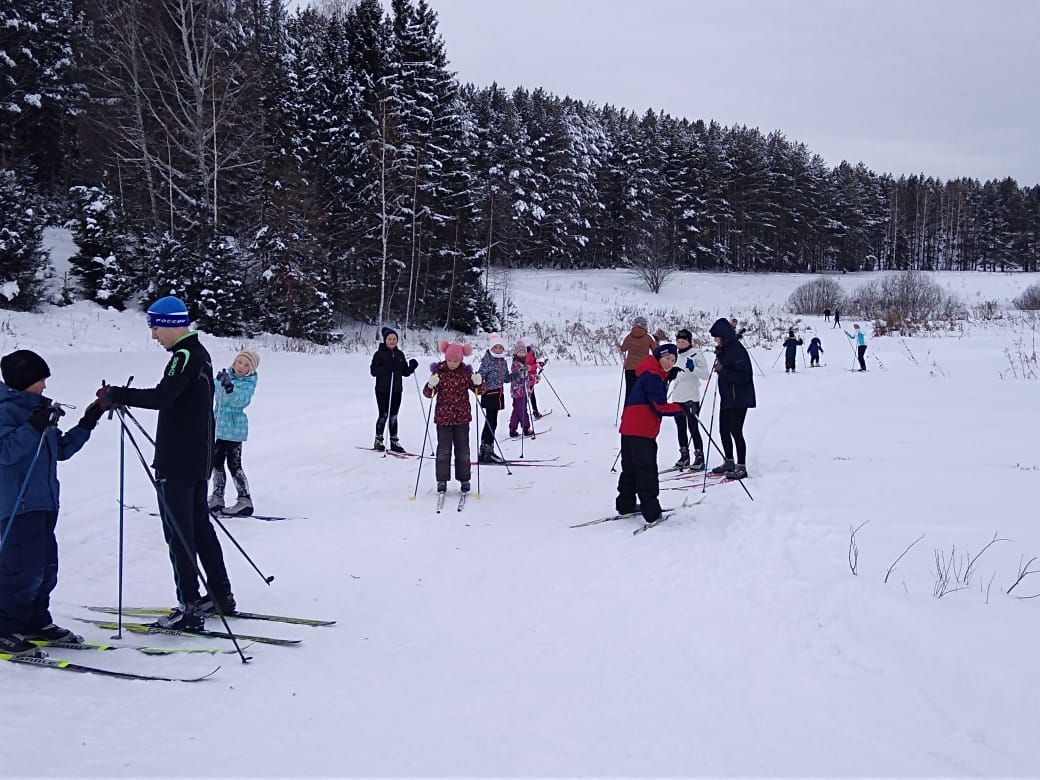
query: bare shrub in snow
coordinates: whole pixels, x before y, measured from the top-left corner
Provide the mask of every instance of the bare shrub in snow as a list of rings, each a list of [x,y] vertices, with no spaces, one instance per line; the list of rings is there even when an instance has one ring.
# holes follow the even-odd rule
[[[1024,290],[1022,294],[1014,299],[1013,303],[1019,310],[1036,311],[1040,310],[1040,284],[1032,284]]]
[[[1028,576],[1036,573],[1040,573],[1040,569],[1031,569],[1032,564],[1036,562],[1037,557],[1035,556],[1023,564],[1024,556],[1020,557],[1020,564],[1017,578],[1015,580],[1006,591],[1009,596],[1013,590]],[[1016,595],[1016,598],[1028,599],[1033,598],[1040,597],[1040,593],[1027,596]]]
[[[850,538],[848,554],[848,560],[851,572],[854,576],[858,576],[858,570],[859,548],[856,539],[856,533],[870,521],[866,520],[853,530],[850,526]]]
[[[943,323],[950,324],[966,315],[965,308],[956,297],[945,291],[938,283],[919,271],[908,271],[870,281],[857,288],[847,299],[846,306],[849,314],[883,323],[885,331],[898,330],[902,332],[912,332],[915,328]]]
[[[899,556],[895,560],[888,569],[884,578],[883,582],[887,583],[891,574],[900,561],[916,544],[924,539],[926,535],[922,534],[905,548]]]
[[[840,285],[833,279],[826,277],[820,277],[809,282],[804,283],[794,290],[787,301],[787,309],[794,313],[802,315],[821,315],[825,309],[835,310],[844,308],[845,294]]]

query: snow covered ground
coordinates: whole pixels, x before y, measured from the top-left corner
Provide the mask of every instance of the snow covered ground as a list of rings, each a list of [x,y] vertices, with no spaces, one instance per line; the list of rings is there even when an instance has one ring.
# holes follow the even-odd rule
[[[701,500],[645,534],[632,536],[635,520],[571,529],[569,525],[613,513],[618,367],[552,361],[546,373],[572,416],[544,383],[537,390],[550,432],[524,445],[527,458],[558,457],[565,468],[480,469],[480,494],[461,512],[434,513],[433,474],[427,463],[413,502],[417,463],[359,450],[371,443],[375,408],[367,356],[263,351],[245,459],[258,511],[292,516],[283,522],[231,519],[227,525],[274,583],[267,587],[228,543],[224,547],[241,609],[338,620],[332,629],[240,622],[242,631],[303,639],[295,649],[253,645],[248,666],[226,656],[145,657],[135,653],[52,652],[52,656],[123,670],[190,676],[223,665],[213,679],[197,684],[136,683],[1,664],[0,677],[7,720],[0,746],[2,775],[186,776],[813,775],[1034,776],[1040,769],[1037,707],[1040,598],[1040,575],[1028,577],[1008,596],[1022,561],[1040,555],[1037,381],[1011,379],[1008,360],[1036,349],[1028,322],[1019,319],[974,326],[958,337],[871,340],[870,373],[851,373],[848,341],[819,322],[825,366],[788,375],[773,366],[778,350],[756,349],[759,408],[748,415],[750,501],[738,485],[664,491],[665,506]],[[0,350],[38,348],[51,363],[50,396],[84,406],[101,380],[149,385],[158,380],[166,357],[149,339],[142,316],[80,304],[39,315],[0,316]],[[102,641],[113,633],[75,622],[83,604],[112,604],[116,599],[119,453],[117,423],[103,420],[85,449],[62,467],[61,579],[52,604],[56,619]],[[696,274],[677,278],[656,298],[621,273],[539,273],[515,275],[510,287],[524,324],[605,317],[617,305],[744,314],[756,306],[778,310],[800,277]],[[126,513],[126,603],[172,604],[172,577],[158,519]],[[966,275],[940,277],[967,297],[1008,299],[1031,281],[1022,276]],[[953,556],[960,571],[996,534],[1002,539],[979,557],[964,589],[936,598],[936,555]],[[408,383],[401,413],[401,439],[411,451],[421,447],[424,404]],[[129,504],[154,506],[150,488],[132,453],[127,462]],[[662,468],[678,454],[673,425],[666,420],[659,441]],[[229,364],[238,343],[206,338],[216,363]],[[124,644],[206,644],[206,640],[127,637]],[[849,571],[850,528],[858,531],[858,576]],[[891,563],[922,533],[921,539],[883,582]]]

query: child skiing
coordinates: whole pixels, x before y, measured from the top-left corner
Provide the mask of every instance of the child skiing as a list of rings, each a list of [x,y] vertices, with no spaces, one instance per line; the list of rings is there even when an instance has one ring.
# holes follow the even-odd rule
[[[221,388],[214,391],[215,440],[213,453],[212,490],[208,503],[209,509],[231,515],[251,515],[254,510],[247,479],[242,466],[242,447],[248,436],[248,419],[244,410],[251,402],[258,380],[257,370],[259,362],[258,354],[251,350],[243,350],[238,353],[229,370],[223,368],[215,377]],[[237,499],[234,505],[225,509],[224,496],[226,481],[225,462],[235,484]]]
[[[856,348],[856,355],[860,367],[859,371],[863,372],[867,370],[865,362],[865,354],[867,347],[865,336],[858,323],[853,325],[854,332],[852,334],[845,330],[845,334],[850,340]]]
[[[785,350],[785,373],[796,371],[796,362],[798,347],[802,345],[803,341],[800,337],[796,337],[792,328],[789,332],[787,337],[782,346]],[[741,336],[737,334],[737,340]]]
[[[647,524],[654,524],[663,513],[658,499],[659,491],[656,437],[659,433],[662,415],[677,416],[684,413],[683,407],[675,403],[668,403],[666,395],[666,378],[676,362],[677,352],[676,345],[666,343],[658,347],[642,361],[636,371],[638,381],[626,399],[620,425],[621,441],[621,470],[615,507],[618,514],[628,514],[639,510]]]
[[[746,466],[746,445],[743,434],[743,427],[748,409],[756,407],[756,401],[752,366],[749,354],[738,338],[737,334],[728,320],[721,318],[714,323],[709,332],[717,342],[715,370],[718,374],[717,389],[720,401],[719,427],[725,456],[723,464],[712,469],[713,474],[723,474],[730,479],[741,479],[748,476]],[[736,448],[736,462],[734,462],[734,444]]]
[[[50,372],[44,359],[30,350],[18,350],[3,357],[0,364],[4,384],[0,386],[0,561],[0,652],[21,656],[45,656],[32,639],[81,643],[82,637],[53,623],[49,609],[50,595],[58,581],[58,554],[55,530],[58,514],[59,484],[57,478],[57,461],[69,459],[85,444],[102,414],[101,405],[95,401],[88,406],[77,425],[62,434],[56,427],[62,411],[43,395]]]
[[[446,359],[431,365],[431,375],[423,389],[424,397],[431,398],[436,397],[436,407],[434,421],[437,428],[437,446],[435,464],[437,487],[439,493],[445,493],[451,472],[451,459],[454,450],[455,475],[460,484],[460,491],[467,494],[470,490],[471,465],[470,461],[469,428],[472,418],[468,395],[470,391],[479,394],[482,381],[482,375],[461,361],[472,353],[472,347],[443,340],[438,344]]]
[[[509,434],[511,438],[519,437],[518,428],[522,426],[523,436],[530,436],[534,435],[528,410],[528,401],[530,390],[533,385],[533,380],[530,375],[527,360],[527,348],[523,339],[518,339],[515,345],[514,353],[510,369],[509,380],[511,384],[512,410],[509,427]]]
[[[675,464],[675,468],[682,469],[700,470],[704,468],[703,443],[699,429],[698,417],[701,395],[700,381],[710,376],[709,366],[703,351],[692,346],[692,333],[687,329],[680,329],[676,335],[677,359],[672,372],[675,378],[671,381],[670,394],[672,402],[683,405],[684,410],[682,414],[675,416],[681,458]],[[691,463],[689,441],[691,437],[694,445],[694,458]]]
[[[824,352],[821,341],[819,337],[813,337],[811,340],[807,350],[810,356],[810,367],[819,367],[820,354]]]
[[[543,415],[538,411],[537,400],[535,394],[535,386],[540,380],[539,374],[544,362],[538,360],[532,344],[528,344],[526,348],[526,361],[530,378],[529,399],[533,416],[535,421],[539,420]]]
[[[499,333],[492,333],[488,340],[489,346],[479,365],[479,373],[483,379],[480,405],[484,409],[485,421],[482,431],[478,462],[485,464],[492,464],[505,462],[495,452],[495,437],[499,412],[504,408],[504,384],[509,381],[508,369],[505,357],[505,343]]]
[[[648,333],[648,320],[644,317],[640,316],[633,319],[630,333],[626,335],[619,347],[619,352],[625,355],[624,364],[625,393],[626,397],[632,390],[635,385],[637,378],[636,370],[650,353],[658,346],[658,340]]]
[[[402,378],[411,376],[418,366],[418,362],[414,359],[408,360],[398,346],[398,334],[392,328],[384,327],[381,332],[382,341],[373,356],[370,367],[370,374],[376,378],[375,393],[379,415],[376,424],[376,433],[373,449],[381,452],[385,450],[383,431],[389,420],[390,450],[396,453],[406,452],[398,440],[398,413],[402,396]]]

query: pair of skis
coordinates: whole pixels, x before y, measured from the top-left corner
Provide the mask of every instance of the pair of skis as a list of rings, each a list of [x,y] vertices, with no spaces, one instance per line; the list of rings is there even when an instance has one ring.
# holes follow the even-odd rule
[[[440,515],[446,502],[447,493],[446,492],[438,492],[437,499],[436,513]],[[456,508],[458,512],[462,512],[467,502],[467,499],[470,494],[469,492],[462,492],[459,496]]]
[[[675,512],[692,505],[688,500],[686,500],[678,507],[664,508],[660,517],[652,523],[644,523],[633,531],[633,535],[638,535],[660,524],[676,513]],[[639,510],[631,513],[621,513],[610,516],[604,517],[570,526],[570,528],[580,528],[619,520],[639,518],[643,516]],[[698,500],[692,503],[695,504],[700,502]]]
[[[221,518],[250,518],[256,520],[271,522],[272,521],[281,521],[291,519],[306,519],[304,518],[291,518],[288,516],[284,516],[260,514],[228,514],[221,511],[218,513]],[[159,512],[150,511],[138,506],[128,504],[124,504],[125,509],[143,513],[151,517],[160,517]]]
[[[128,680],[175,682],[182,682],[186,683],[199,682],[212,676],[222,667],[218,667],[203,675],[195,677],[172,677],[116,671],[72,662],[64,659],[57,659],[48,657],[26,656],[15,655],[8,653],[0,653],[0,660],[18,664],[54,669],[84,674],[90,674]]]

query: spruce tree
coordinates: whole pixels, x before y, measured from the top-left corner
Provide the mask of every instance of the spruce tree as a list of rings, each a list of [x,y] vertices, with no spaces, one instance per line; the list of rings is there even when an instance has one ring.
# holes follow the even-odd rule
[[[43,295],[43,283],[49,263],[41,243],[43,226],[38,210],[33,207],[31,194],[20,177],[13,171],[0,169],[0,308],[23,310],[35,310],[40,303]]]
[[[130,250],[133,245],[122,224],[113,199],[104,187],[77,186],[69,190],[73,214],[67,225],[71,230],[79,251],[70,260],[71,272],[77,279],[83,298],[123,311],[127,298],[135,292],[137,275]]]

